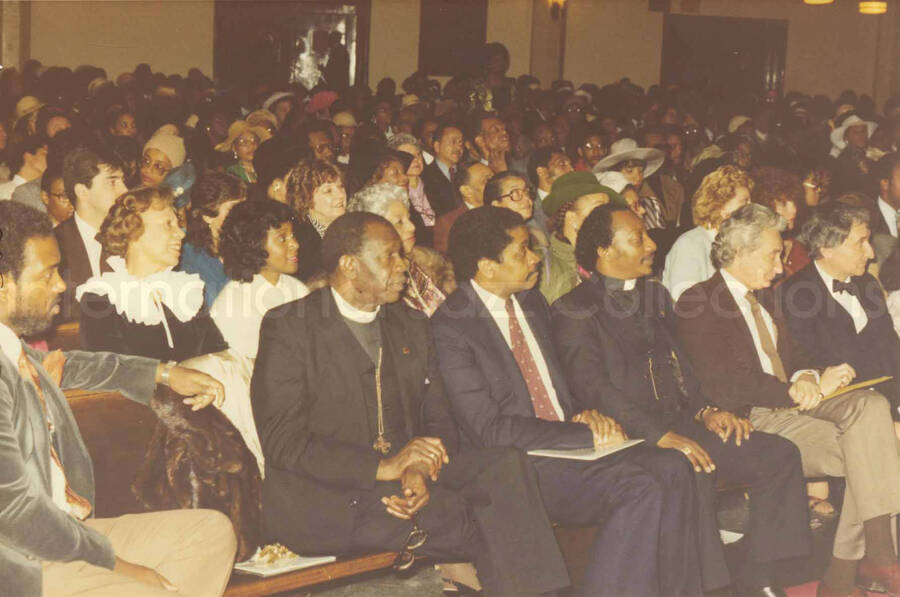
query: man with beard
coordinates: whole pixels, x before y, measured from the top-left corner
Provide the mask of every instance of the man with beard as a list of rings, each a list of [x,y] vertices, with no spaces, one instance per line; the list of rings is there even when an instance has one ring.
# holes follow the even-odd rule
[[[565,567],[541,501],[534,472],[524,455],[511,447],[461,450],[439,373],[428,321],[398,301],[405,285],[407,265],[398,234],[387,220],[368,212],[352,212],[332,222],[322,241],[322,264],[330,285],[303,298],[268,311],[263,321],[251,389],[254,416],[266,461],[263,501],[264,532],[269,540],[279,541],[298,553],[345,554],[361,550],[388,550],[401,552],[395,566],[402,569],[419,554],[449,562],[472,561],[487,595],[504,597],[539,596],[569,585]]]
[[[59,274],[60,252],[48,218],[37,211],[14,202],[0,202],[0,469],[0,529],[0,567],[3,571],[4,593],[25,596],[92,594],[163,595],[175,589],[182,594],[212,596],[221,595],[228,580],[237,544],[230,521],[221,513],[205,510],[178,510],[131,515],[115,519],[92,519],[94,488],[92,464],[62,389],[117,391],[137,402],[148,403],[157,383],[167,384],[177,393],[193,397],[184,400],[198,409],[225,397],[221,384],[204,374],[153,359],[77,351],[47,354],[30,348],[20,339],[45,330],[59,310],[59,298],[66,286]]]

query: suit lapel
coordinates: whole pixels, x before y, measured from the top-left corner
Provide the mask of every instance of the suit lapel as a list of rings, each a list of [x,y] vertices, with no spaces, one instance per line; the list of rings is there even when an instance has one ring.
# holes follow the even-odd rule
[[[741,344],[744,350],[744,358],[755,364],[758,369],[763,370],[760,362],[750,328],[720,272],[713,275],[714,282],[712,287],[714,295],[718,293],[714,298],[713,305],[719,305],[726,317],[731,319],[733,328],[738,337],[742,339]],[[781,351],[776,340],[776,347]],[[777,331],[781,338],[781,330]]]
[[[836,300],[819,273],[814,264],[811,264],[811,274],[814,278],[814,282],[819,293],[826,303],[822,305],[825,314],[834,313],[835,315],[831,322],[843,327],[845,333],[852,337],[856,337],[856,329],[852,318],[843,306]],[[857,291],[857,299],[862,303],[860,288],[852,279],[851,281]],[[868,309],[864,308],[868,315]]]
[[[27,419],[27,424],[30,428],[33,440],[33,451],[46,491],[50,492],[49,434],[39,399],[32,384],[26,381],[18,372],[18,364],[11,363],[1,351],[0,354],[0,370],[5,369],[11,373],[10,378],[15,396]],[[33,457],[29,454],[22,454],[24,460]]]

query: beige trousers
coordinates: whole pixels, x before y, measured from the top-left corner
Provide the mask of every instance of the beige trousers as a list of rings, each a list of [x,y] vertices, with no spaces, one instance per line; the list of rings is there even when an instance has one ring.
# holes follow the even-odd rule
[[[236,549],[236,540],[231,521],[224,515],[214,510],[172,510],[128,515],[115,518],[86,520],[85,524],[108,537],[117,556],[127,561],[154,569],[178,589],[177,593],[139,582],[121,574],[80,561],[43,563],[43,595],[49,597],[78,596],[141,597],[161,596],[219,597],[223,594],[233,566]]]
[[[752,408],[750,420],[755,429],[781,436],[794,442],[801,452],[804,474],[808,477],[831,476],[845,478],[846,488],[833,548],[834,557],[858,561],[866,554],[862,522],[876,517],[900,512],[900,457],[888,401],[878,392],[871,390],[857,390],[824,402],[806,412]]]

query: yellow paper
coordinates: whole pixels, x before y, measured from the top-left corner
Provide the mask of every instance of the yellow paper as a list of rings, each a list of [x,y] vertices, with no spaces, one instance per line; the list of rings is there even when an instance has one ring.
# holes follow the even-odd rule
[[[832,399],[852,391],[865,388],[879,384],[892,379],[892,376],[884,376],[852,384],[839,389],[823,397],[821,401]],[[800,408],[796,406],[791,408],[791,410],[796,410]]]

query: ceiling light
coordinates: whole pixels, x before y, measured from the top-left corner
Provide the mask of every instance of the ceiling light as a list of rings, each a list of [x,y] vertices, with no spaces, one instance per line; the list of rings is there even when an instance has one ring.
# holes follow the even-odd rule
[[[862,14],[866,14],[877,15],[886,13],[887,9],[887,4],[886,0],[880,0],[878,1],[863,1],[859,2],[859,12]]]

